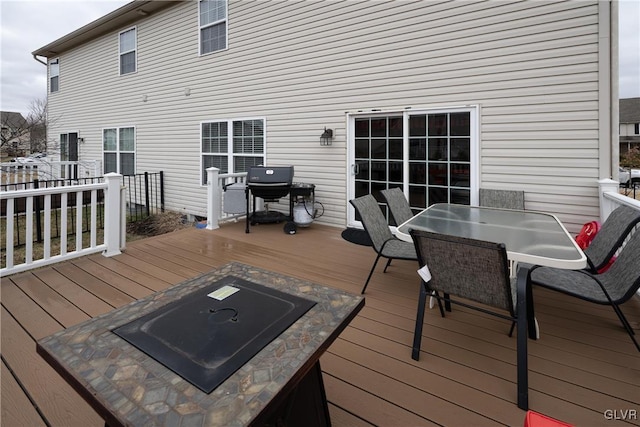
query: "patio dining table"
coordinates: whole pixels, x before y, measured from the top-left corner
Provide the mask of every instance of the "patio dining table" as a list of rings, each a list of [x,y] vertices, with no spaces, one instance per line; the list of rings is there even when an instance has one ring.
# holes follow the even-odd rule
[[[508,258],[513,262],[534,264],[569,269],[580,269],[586,267],[586,257],[559,219],[551,214],[537,211],[504,209],[452,204],[434,204],[397,227],[396,235],[399,239],[411,242],[410,229],[419,229],[439,233],[505,244]]]
[[[438,233],[505,244],[508,259],[513,262],[512,275],[517,275],[517,289],[526,289],[524,301],[518,297],[517,306],[518,313],[525,313],[526,322],[518,322],[518,336],[525,336],[528,332],[529,338],[538,339],[538,331],[533,308],[531,287],[528,281],[529,271],[532,265],[539,265],[567,269],[581,269],[587,266],[586,256],[558,218],[551,214],[537,211],[504,209],[452,204],[434,204],[398,226],[396,236],[402,240],[411,242],[410,229],[418,229]],[[526,368],[518,371],[518,406],[525,410],[528,406],[528,391],[526,344],[525,338],[525,350],[519,361]]]

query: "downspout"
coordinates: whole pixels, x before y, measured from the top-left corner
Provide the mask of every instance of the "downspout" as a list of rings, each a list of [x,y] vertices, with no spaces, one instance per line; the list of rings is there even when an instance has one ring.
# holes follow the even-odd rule
[[[612,72],[610,77],[611,81],[611,92],[610,96],[611,100],[611,167],[612,179],[616,181],[619,179],[618,172],[620,156],[619,133],[620,124],[619,115],[619,0],[614,0],[611,2],[610,29],[610,54],[611,68]]]
[[[36,54],[32,54],[33,57],[36,61],[41,63],[42,64],[46,66],[48,66],[48,64],[47,63],[42,61],[43,60],[38,59]]]

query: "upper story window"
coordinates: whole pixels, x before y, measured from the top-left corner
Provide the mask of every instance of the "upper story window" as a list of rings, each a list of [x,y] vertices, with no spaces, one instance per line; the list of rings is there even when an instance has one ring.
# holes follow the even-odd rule
[[[136,58],[137,42],[136,29],[135,27],[119,33],[119,48],[120,70],[121,75],[136,72]]]
[[[56,57],[56,59],[49,61],[49,65],[50,92],[53,93],[59,91],[59,61]]]
[[[231,173],[246,172],[250,166],[264,164],[265,144],[265,119],[242,119],[238,120],[224,120],[201,123],[201,150],[202,168],[201,173],[203,186],[207,181],[207,168],[216,167],[220,169],[220,173]]]
[[[115,172],[124,175],[135,175],[135,127],[121,127],[119,128],[111,128],[103,129],[103,161],[104,173]]]
[[[199,17],[200,39],[200,55],[226,49],[227,47],[227,0],[201,0],[199,3]]]

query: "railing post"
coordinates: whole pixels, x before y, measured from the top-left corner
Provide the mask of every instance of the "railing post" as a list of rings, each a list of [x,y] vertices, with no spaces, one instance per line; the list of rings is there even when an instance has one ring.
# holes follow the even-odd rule
[[[615,181],[611,179],[603,179],[598,181],[599,186],[600,218],[600,222],[604,222],[612,211],[618,206],[615,203],[608,199],[604,197],[604,193],[608,192],[612,192],[617,193],[619,188],[619,182]]]
[[[103,255],[109,257],[120,254],[120,245],[121,227],[125,225],[121,223],[121,210],[120,195],[121,175],[116,173],[108,173],[104,175],[107,186],[105,197],[105,213],[104,236],[105,244],[107,248]]]
[[[206,229],[211,230],[219,228],[219,218],[221,210],[221,198],[220,189],[218,184],[220,168],[211,167],[206,169],[207,173],[207,224]]]

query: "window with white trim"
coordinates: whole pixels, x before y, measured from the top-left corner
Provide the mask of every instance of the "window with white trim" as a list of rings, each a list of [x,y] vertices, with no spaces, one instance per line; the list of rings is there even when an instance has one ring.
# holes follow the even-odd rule
[[[233,120],[225,120],[205,122],[201,122],[201,145],[202,185],[206,185],[206,169],[212,167],[220,168],[220,173],[231,173],[246,172],[250,166],[254,166],[264,164],[265,142],[265,119],[235,119]]]
[[[119,51],[120,75],[132,73],[136,72],[136,65],[137,57],[136,59],[137,43],[137,31],[135,27],[119,33]]]
[[[49,64],[49,69],[50,91],[51,93],[58,92],[59,88],[59,59],[57,58],[50,61]]]
[[[115,172],[124,175],[135,175],[135,127],[119,127],[117,128],[109,128],[103,129],[103,165],[104,173]]]
[[[200,54],[202,55],[213,52],[226,49],[227,47],[227,0],[201,0],[199,3],[199,24]]]

